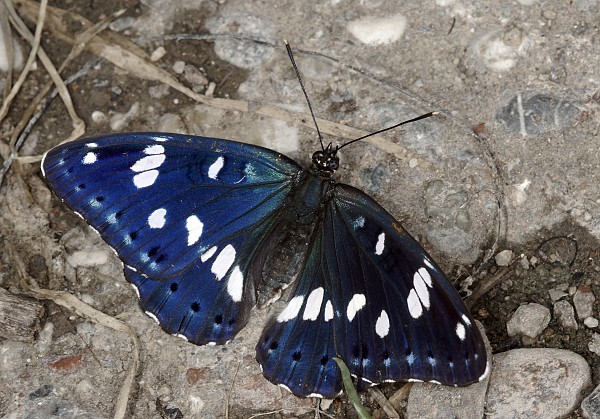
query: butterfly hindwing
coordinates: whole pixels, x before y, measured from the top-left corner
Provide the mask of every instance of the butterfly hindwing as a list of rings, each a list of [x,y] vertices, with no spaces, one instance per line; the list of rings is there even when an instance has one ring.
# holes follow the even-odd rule
[[[479,332],[458,294],[439,268],[419,245],[390,214],[364,193],[350,186],[337,184],[331,198],[326,204],[316,230],[320,232],[310,247],[308,261],[299,277],[298,286],[284,313],[289,313],[273,320],[265,330],[257,348],[257,356],[268,379],[286,386],[296,394],[304,396],[317,394],[334,398],[341,389],[340,377],[330,357],[340,355],[361,386],[390,381],[432,381],[452,385],[465,385],[480,380],[486,373],[487,363],[485,349]],[[320,289],[324,290],[320,299]]]
[[[293,180],[301,167],[287,157],[266,148],[223,140],[172,134],[134,133],[84,139],[56,147],[45,155],[42,164],[43,174],[58,196],[100,233],[107,243],[114,248],[125,266],[126,277],[137,287],[142,308],[157,319],[167,332],[181,335],[198,344],[228,341],[246,323],[250,308],[254,305],[254,287],[247,275],[264,239],[276,224]]]

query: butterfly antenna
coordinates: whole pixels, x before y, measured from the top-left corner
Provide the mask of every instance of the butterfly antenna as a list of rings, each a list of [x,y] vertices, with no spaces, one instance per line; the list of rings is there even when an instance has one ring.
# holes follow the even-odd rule
[[[394,125],[374,132],[361,137],[350,141],[338,147],[337,146],[337,150],[356,142],[375,135],[394,129],[402,125],[428,118],[435,115],[439,114],[439,112],[433,111],[405,121],[399,123]]]
[[[325,151],[325,148],[323,142],[322,136],[317,123],[310,101],[297,66],[295,62],[291,48],[287,40],[284,40],[287,52],[296,75],[307,102],[314,124],[316,128],[319,140],[323,151]]]

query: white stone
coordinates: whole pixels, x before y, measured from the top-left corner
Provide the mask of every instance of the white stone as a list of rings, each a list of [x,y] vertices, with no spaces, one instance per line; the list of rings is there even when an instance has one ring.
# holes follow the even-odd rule
[[[365,17],[348,23],[347,28],[351,34],[361,42],[370,45],[383,45],[392,43],[400,39],[406,28],[406,17],[400,14],[380,18],[370,17]]]

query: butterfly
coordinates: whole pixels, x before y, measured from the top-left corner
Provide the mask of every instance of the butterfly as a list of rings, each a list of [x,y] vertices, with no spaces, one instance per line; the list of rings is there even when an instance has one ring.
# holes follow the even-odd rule
[[[264,305],[280,296],[289,285],[287,306],[268,322],[256,347],[256,357],[266,378],[299,396],[335,398],[342,390],[341,374],[333,358],[338,357],[345,361],[359,388],[393,381],[427,381],[460,387],[486,378],[489,368],[482,336],[466,306],[438,265],[393,216],[363,191],[335,180],[341,146],[323,146],[313,155],[311,167],[303,168],[292,159],[268,148],[222,139],[163,133],[121,133],[77,140],[53,148],[42,157],[42,174],[56,195],[100,234],[123,261],[125,277],[136,289],[141,307],[163,330],[198,345],[226,344],[245,326],[254,305]]]
[[[286,307],[266,326],[255,351],[267,379],[284,386],[297,395],[333,397],[341,391],[341,377],[332,358],[337,355],[346,362],[352,374],[365,385],[397,380],[432,381],[452,385],[464,385],[478,381],[487,374],[487,359],[482,337],[465,305],[438,265],[389,213],[364,192],[334,180],[333,174],[338,167],[337,149],[330,146],[313,154],[311,167],[305,169],[286,156],[259,146],[219,139],[163,133],[126,133],[83,139],[61,145],[45,153],[42,163],[43,175],[57,196],[93,227],[116,252],[124,264],[125,277],[136,288],[142,309],[166,331],[199,345],[227,343],[243,328],[267,281],[265,264],[275,251],[290,245],[301,253],[293,294]]]

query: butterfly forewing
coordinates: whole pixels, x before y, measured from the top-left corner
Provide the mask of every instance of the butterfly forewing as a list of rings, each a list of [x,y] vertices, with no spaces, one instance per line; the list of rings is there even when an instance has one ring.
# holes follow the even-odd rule
[[[479,380],[486,373],[487,363],[485,349],[479,332],[457,293],[439,268],[413,238],[405,232],[398,222],[373,200],[355,188],[338,184],[324,208],[317,231],[321,232],[310,248],[310,262],[305,265],[293,297],[285,310],[289,315],[274,319],[265,330],[257,348],[257,355],[267,378],[290,388],[295,394],[334,397],[341,388],[340,378],[330,357],[340,356],[361,385],[402,380],[434,381],[451,385],[465,385]],[[322,290],[323,298],[314,299]]]
[[[271,150],[230,141],[172,134],[119,134],[81,140],[56,147],[45,155],[42,165],[44,175],[58,196],[100,233],[110,246],[114,248],[126,266],[125,275],[138,289],[142,308],[157,319],[166,332],[179,334],[196,343],[223,342],[231,338],[246,323],[248,311],[254,303],[254,288],[247,274],[260,247],[260,242],[277,223],[294,178],[300,169],[293,161]]]

